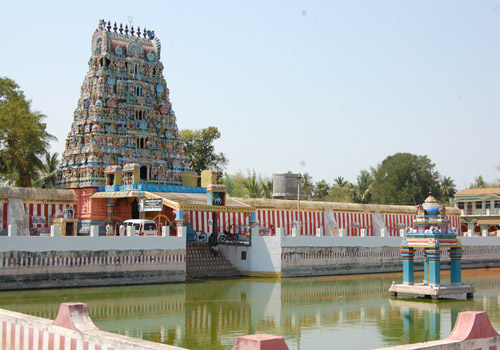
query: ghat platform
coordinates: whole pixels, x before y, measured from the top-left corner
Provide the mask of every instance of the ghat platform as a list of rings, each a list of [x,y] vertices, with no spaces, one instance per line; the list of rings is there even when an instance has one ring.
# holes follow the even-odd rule
[[[389,290],[392,296],[398,296],[399,294],[403,294],[415,296],[422,295],[436,299],[443,296],[451,296],[467,294],[466,295],[467,298],[472,298],[475,291],[474,285],[443,285],[435,286],[422,283],[412,284],[414,285],[402,284],[395,284],[394,281]]]

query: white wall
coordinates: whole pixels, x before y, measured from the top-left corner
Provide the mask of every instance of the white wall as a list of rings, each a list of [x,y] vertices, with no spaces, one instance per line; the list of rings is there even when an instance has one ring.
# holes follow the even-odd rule
[[[381,247],[385,246],[390,247],[398,247],[402,244],[403,237],[387,237],[371,236],[367,237],[351,236],[346,237],[330,236],[298,236],[294,237],[288,236],[282,236],[282,247],[359,247]]]
[[[403,237],[388,237],[370,236],[366,237],[352,236],[345,237],[329,236],[298,236],[294,237],[290,236],[283,236],[281,239],[281,247],[385,247],[399,247],[403,241]],[[489,245],[496,246],[500,246],[500,237],[492,236],[484,237],[480,236],[474,237],[458,237],[463,246],[485,246]]]
[[[484,237],[480,236],[477,236],[473,237],[460,237],[460,241],[464,247],[469,245],[472,246],[500,246],[500,237],[494,236],[488,236]]]
[[[219,248],[222,254],[239,270],[243,273],[253,273],[257,274],[262,273],[268,273],[272,274],[281,272],[281,236],[260,236],[257,230],[252,230],[252,247],[244,246],[220,245]],[[246,252],[246,260],[241,260],[241,252]]]
[[[85,236],[56,236],[52,237],[36,236],[18,236],[10,237],[0,236],[0,252],[17,251],[29,251],[33,252],[50,251],[88,251],[113,250],[145,250],[158,249],[173,250],[186,248],[186,237],[182,237],[170,236],[166,237],[130,236],[99,236],[95,237]]]

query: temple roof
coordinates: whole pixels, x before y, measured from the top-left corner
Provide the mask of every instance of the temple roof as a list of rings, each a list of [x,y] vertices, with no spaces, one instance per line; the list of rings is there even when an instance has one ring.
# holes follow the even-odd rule
[[[498,188],[485,188],[469,189],[465,189],[460,191],[455,194],[455,196],[474,195],[480,195],[495,194],[499,194],[500,196],[500,187]]]

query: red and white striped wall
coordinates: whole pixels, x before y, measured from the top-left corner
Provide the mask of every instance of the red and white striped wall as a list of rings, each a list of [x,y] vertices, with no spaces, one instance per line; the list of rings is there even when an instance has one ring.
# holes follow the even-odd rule
[[[0,268],[17,267],[56,267],[77,266],[81,267],[86,266],[120,265],[130,265],[163,264],[176,264],[185,262],[185,254],[167,254],[165,255],[148,255],[126,256],[87,256],[72,256],[28,257],[0,257]]]
[[[96,344],[81,340],[81,337],[72,337],[55,333],[54,332],[46,331],[41,328],[35,328],[28,326],[13,323],[6,321],[2,321],[0,324],[0,349],[12,349],[45,350],[74,349],[103,350],[107,349],[111,350],[113,348]]]
[[[0,230],[7,229],[8,225],[7,220],[7,213],[8,203],[6,202],[0,202]]]
[[[369,213],[347,212],[334,212],[333,216],[336,224],[336,228],[345,229],[347,236],[360,236],[362,229],[366,229],[366,236],[379,236],[380,232],[375,232],[373,214]],[[256,217],[259,226],[269,229],[271,226],[275,228],[283,228],[285,235],[291,234],[293,223],[298,221],[298,214],[296,211],[284,210],[256,210]],[[302,222],[301,235],[315,235],[317,227],[325,229],[325,213],[318,211],[300,211],[300,221]],[[389,236],[399,236],[399,229],[413,226],[413,220],[417,217],[414,215],[384,214],[383,217],[385,228]],[[229,229],[232,233],[237,226],[245,226],[249,225],[249,217],[242,213],[218,213],[218,233]],[[189,221],[194,230],[200,232],[210,232],[210,227],[209,223],[212,219],[212,213],[208,212],[190,211],[185,215],[186,221]],[[450,226],[460,229],[460,216],[449,216]]]
[[[68,204],[66,203],[50,204],[24,203],[25,211],[29,216],[29,228],[50,228],[50,218],[58,212],[64,212],[68,207],[72,206],[76,210],[76,205]],[[8,213],[8,202],[0,202],[0,230],[7,229],[8,225],[8,219],[7,221]]]

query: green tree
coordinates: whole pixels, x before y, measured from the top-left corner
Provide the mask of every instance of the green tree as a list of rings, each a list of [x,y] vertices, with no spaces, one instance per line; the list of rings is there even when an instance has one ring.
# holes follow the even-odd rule
[[[469,188],[487,188],[491,186],[486,182],[482,176],[483,175],[480,175],[475,178],[473,183],[470,184]]]
[[[0,180],[7,184],[22,187],[31,187],[34,180],[37,179],[40,170],[43,169],[43,163],[41,159],[47,152],[50,140],[55,140],[55,137],[49,134],[46,129],[46,124],[41,121],[46,117],[41,112],[31,110],[31,101],[26,99],[23,93],[15,82],[8,78],[0,78]]]
[[[314,185],[312,181],[312,177],[308,173],[304,173],[302,177],[301,184],[301,190],[302,198],[305,200],[309,200],[313,198],[314,190]]]
[[[354,198],[355,192],[353,188],[332,186],[332,187],[327,195],[324,199],[325,201],[334,202],[347,203],[351,203],[355,201]]]
[[[247,192],[245,186],[246,176],[239,170],[235,175],[225,174],[221,182],[225,185],[227,193],[232,197],[240,197],[242,198],[247,196]]]
[[[189,167],[200,174],[202,170],[211,169],[217,171],[220,179],[222,176],[223,171],[227,165],[228,161],[226,157],[223,153],[216,153],[213,143],[216,140],[220,138],[221,134],[217,128],[217,127],[210,126],[204,129],[197,129],[193,130],[189,129],[180,130],[180,135],[184,145],[183,150]]]
[[[314,200],[323,201],[325,200],[327,196],[330,191],[330,187],[328,183],[324,180],[320,180],[322,181],[317,182],[315,186],[314,193]]]
[[[439,182],[440,176],[438,172],[434,170],[435,166],[427,156],[420,156],[407,153],[397,153],[384,159],[377,167],[374,172],[374,179],[371,188],[372,199],[374,203],[385,204],[398,204],[415,205],[424,202],[431,191],[434,196],[440,198],[440,186]]]
[[[58,158],[59,155],[56,151],[54,154],[46,153],[45,156],[45,162],[43,163],[39,173],[39,178],[33,184],[34,187],[45,188],[50,189],[55,188],[56,180],[56,171],[59,163]]]
[[[273,184],[272,179],[267,178],[259,177],[259,184],[261,188],[261,196],[264,198],[272,198],[273,194]]]

